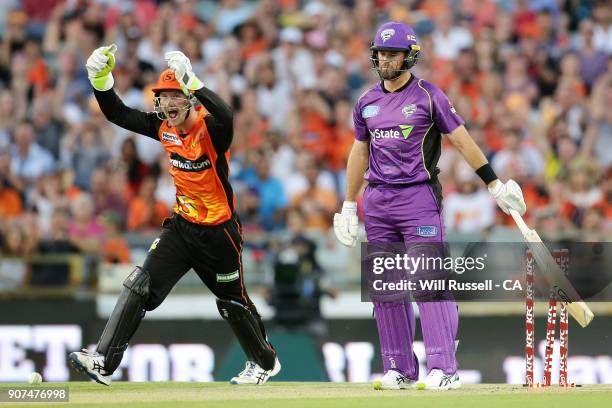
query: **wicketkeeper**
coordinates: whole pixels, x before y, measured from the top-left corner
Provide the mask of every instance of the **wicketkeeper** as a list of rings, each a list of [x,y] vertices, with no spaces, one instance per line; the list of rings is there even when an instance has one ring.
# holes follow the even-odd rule
[[[357,231],[356,199],[365,178],[367,185],[363,194],[366,234],[369,242],[380,243],[403,242],[408,247],[419,244],[418,255],[429,249],[435,255],[445,239],[441,213],[441,186],[437,177],[442,137],[447,137],[486,184],[490,192],[504,212],[514,209],[523,214],[526,208],[520,187],[512,179],[503,184],[496,176],[483,153],[465,129],[463,120],[457,113],[447,97],[439,88],[411,74],[410,69],[416,64],[420,50],[414,30],[403,23],[389,22],[379,27],[371,49],[371,61],[381,80],[360,97],[353,111],[355,141],[348,160],[347,171],[347,192],[341,213],[334,216],[334,230],[339,241],[348,246],[355,246],[358,240]],[[412,348],[415,330],[415,319],[411,302],[394,300],[389,302],[373,301],[385,374],[379,386],[383,389],[400,389],[415,385],[419,375],[417,359]],[[446,296],[444,301],[417,301],[426,351],[428,374],[419,388],[436,389],[458,388],[461,384],[457,374],[456,347],[455,342],[458,325],[458,310],[452,296]]]
[[[132,337],[145,314],[159,306],[179,279],[192,267],[206,285],[216,296],[219,313],[230,325],[247,357],[246,368],[229,382],[233,384],[262,384],[279,372],[281,367],[273,347],[269,342],[261,319],[244,286],[241,256],[243,242],[241,224],[235,212],[235,196],[228,180],[230,147],[233,135],[233,114],[231,108],[216,94],[205,87],[192,71],[190,60],[180,51],[167,52],[165,58],[170,68],[162,72],[154,89],[154,112],[145,113],[125,106],[113,90],[112,70],[115,65],[115,53],[117,48],[114,44],[96,49],[87,60],[86,66],[96,99],[108,120],[126,129],[155,139],[163,145],[171,165],[170,172],[176,185],[176,203],[173,216],[164,221],[161,234],[152,244],[143,265],[136,267],[123,283],[123,288],[99,341],[95,352],[72,352],[69,357],[73,366],[101,384],[110,385],[113,372],[117,369]]]

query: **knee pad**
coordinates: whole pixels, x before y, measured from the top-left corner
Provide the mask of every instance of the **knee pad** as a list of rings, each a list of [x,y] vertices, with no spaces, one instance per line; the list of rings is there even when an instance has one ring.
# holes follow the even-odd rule
[[[441,242],[434,242],[430,243],[425,243],[409,244],[407,247],[407,253],[409,257],[420,262],[420,266],[409,275],[409,279],[415,283],[416,290],[411,291],[412,298],[416,301],[439,301],[452,299],[452,294],[447,288],[452,269],[449,269],[446,261],[449,256],[449,252],[446,244]]]

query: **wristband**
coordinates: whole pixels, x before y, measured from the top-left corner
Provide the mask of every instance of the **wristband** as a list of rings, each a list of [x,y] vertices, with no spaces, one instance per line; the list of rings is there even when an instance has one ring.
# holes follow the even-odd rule
[[[486,164],[482,166],[476,170],[476,173],[484,182],[487,185],[498,178],[489,163],[486,163]]]

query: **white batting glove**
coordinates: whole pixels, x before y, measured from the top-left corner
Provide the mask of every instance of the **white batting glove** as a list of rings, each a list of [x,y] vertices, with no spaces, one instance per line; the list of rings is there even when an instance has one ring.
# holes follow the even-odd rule
[[[357,242],[358,228],[357,203],[352,201],[344,201],[341,213],[336,213],[334,216],[334,231],[337,238],[342,244],[348,247],[355,247]]]
[[[112,88],[114,84],[114,79],[111,72],[115,65],[115,57],[114,55],[117,50],[117,44],[111,44],[111,45],[98,48],[92,52],[86,63],[86,68],[88,73],[88,77],[93,87],[99,91],[106,91]]]
[[[495,199],[499,207],[508,215],[510,209],[516,210],[519,214],[523,215],[526,211],[526,204],[520,187],[514,180],[510,179],[506,183],[502,183],[500,180],[496,180],[488,185],[488,190]]]
[[[179,83],[184,94],[188,96],[191,92],[199,89],[203,87],[203,84],[193,72],[189,58],[179,51],[170,51],[165,54],[165,59],[168,63],[168,67],[174,71],[176,79]]]

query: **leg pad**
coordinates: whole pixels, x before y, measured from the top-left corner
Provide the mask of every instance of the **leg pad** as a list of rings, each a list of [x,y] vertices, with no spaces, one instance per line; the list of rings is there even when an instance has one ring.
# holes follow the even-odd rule
[[[249,360],[254,361],[261,367],[266,370],[271,370],[274,366],[276,355],[275,351],[268,341],[261,328],[260,323],[249,309],[238,302],[227,300],[217,299],[216,303],[220,314],[230,325]]]

